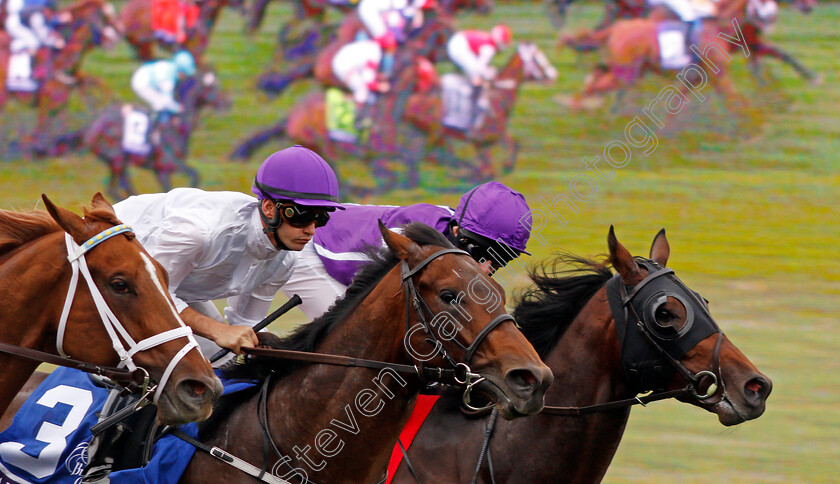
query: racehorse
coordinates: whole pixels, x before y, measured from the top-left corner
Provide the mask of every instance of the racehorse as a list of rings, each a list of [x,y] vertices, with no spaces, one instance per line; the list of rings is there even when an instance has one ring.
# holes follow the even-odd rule
[[[585,81],[584,89],[572,97],[568,104],[573,109],[581,108],[586,98],[617,90],[620,96],[628,87],[632,86],[648,71],[664,75],[669,71],[661,65],[658,32],[661,19],[658,15],[646,18],[620,20],[599,32],[598,37],[604,46],[605,63],[598,65]],[[694,75],[686,82],[693,85],[712,85],[723,100],[722,107],[733,106],[740,107],[746,105],[746,100],[736,92],[728,75],[727,65],[732,53],[741,52],[743,39],[737,19],[732,19],[730,23],[710,21],[705,21],[699,34],[700,44],[704,49],[712,43],[722,48],[708,48],[705,61],[697,61],[689,75]],[[679,96],[688,99],[687,83],[680,83]],[[707,66],[706,61],[715,66],[716,72]],[[672,111],[679,112],[682,108],[676,110],[670,107],[668,117]],[[719,35],[727,36],[730,40],[722,39]],[[672,93],[670,99],[678,96]]]
[[[104,90],[104,84],[97,78],[81,74],[79,69],[86,54],[95,46],[99,45],[104,37],[114,43],[118,38],[121,27],[115,16],[115,11],[112,5],[104,0],[81,0],[62,10],[62,14],[68,15],[73,19],[67,24],[58,26],[56,30],[61,34],[65,41],[65,47],[56,53],[51,61],[53,75],[47,74],[34,92],[8,92],[6,84],[10,54],[9,49],[10,37],[6,34],[0,36],[0,109],[11,96],[38,109],[37,125],[32,135],[35,140],[48,141],[49,122],[62,109],[66,106],[72,91],[93,91]]]
[[[514,167],[517,151],[517,142],[507,133],[507,123],[514,106],[519,87],[523,81],[555,81],[558,72],[550,63],[544,53],[533,43],[520,43],[515,52],[485,90],[489,106],[483,114],[483,122],[478,128],[474,127],[466,130],[443,126],[441,130],[443,115],[443,103],[440,95],[434,94],[416,94],[409,97],[404,118],[422,132],[427,133],[432,141],[455,139],[464,141],[472,145],[477,153],[479,164],[474,170],[474,177],[477,182],[495,178],[498,174],[494,166],[490,152],[493,147],[500,143],[508,148],[508,159],[503,162],[503,171],[510,172]]]
[[[197,62],[201,63],[203,55],[209,43],[209,39],[222,8],[227,7],[239,9],[244,9],[245,0],[205,0],[198,2],[199,12],[195,25],[188,28],[186,34],[186,41],[182,44],[164,42],[155,37],[152,27],[152,13],[151,0],[129,0],[120,11],[120,19],[126,27],[125,38],[133,48],[138,59],[144,61],[154,60],[154,45],[156,44],[170,51],[185,49],[193,55]]]
[[[775,58],[793,67],[801,77],[815,84],[821,83],[821,78],[793,57],[765,39],[762,34],[776,21],[776,0],[734,0],[720,5],[717,17],[726,22],[734,18],[738,20],[747,47],[752,55],[748,59],[748,65],[756,79],[762,81],[759,61],[762,56]],[[618,19],[640,18],[649,14],[659,19],[669,16],[659,8],[651,12],[644,8],[630,8],[626,2],[622,0],[617,2],[606,2],[607,12],[603,21],[591,31],[584,30],[574,35],[565,35],[559,40],[558,45],[567,45],[578,51],[586,51],[595,50],[601,46],[606,38],[601,32]],[[794,0],[794,5],[803,13],[810,13],[816,4],[816,0]]]
[[[164,191],[172,189],[171,175],[184,172],[189,178],[191,187],[199,186],[199,175],[196,170],[186,164],[190,136],[198,124],[201,109],[209,106],[216,110],[224,110],[230,106],[230,101],[220,88],[215,74],[209,70],[201,70],[197,75],[179,82],[176,91],[176,98],[183,107],[183,112],[174,116],[159,130],[160,138],[157,143],[151,143],[151,148],[145,155],[127,152],[123,147],[125,106],[118,104],[113,104],[105,109],[83,132],[76,133],[75,138],[83,138],[82,143],[109,167],[110,173],[107,191],[116,201],[136,193],[128,173],[128,167],[132,165],[153,170]],[[65,141],[72,145],[78,141]]]
[[[97,365],[122,365],[132,371],[139,367],[159,384],[153,400],[159,405],[161,422],[182,423],[208,418],[212,404],[221,392],[221,383],[198,350],[191,332],[179,318],[168,292],[166,271],[146,253],[129,227],[120,223],[109,203],[97,192],[90,208],[85,208],[83,218],[43,197],[47,211],[15,212],[0,210],[0,298],[3,316],[0,328],[0,342],[16,346],[69,357]],[[0,411],[4,411],[40,362],[0,351]],[[78,287],[79,271],[84,276],[85,286]]]
[[[327,129],[327,110],[325,94],[317,91],[307,94],[291,107],[287,116],[276,124],[250,136],[233,150],[229,158],[244,160],[249,159],[260,147],[274,139],[288,138],[297,143],[335,158],[341,153],[362,159],[372,170],[372,176],[366,177],[377,184],[372,187],[358,184],[339,176],[340,189],[352,198],[363,198],[374,194],[383,193],[399,187],[411,188],[419,185],[419,163],[426,150],[426,138],[410,124],[398,122],[404,118],[406,98],[412,91],[425,88],[417,80],[422,63],[428,65],[429,61],[421,57],[415,57],[406,49],[398,52],[394,70],[397,75],[389,92],[380,94],[372,108],[370,119],[376,120],[367,132],[354,141],[334,140]],[[400,181],[392,164],[392,160],[398,160],[407,170],[405,181]]]
[[[649,260],[634,259],[609,230],[609,259],[618,274],[614,276],[607,266],[574,256],[559,257],[530,274],[535,285],[519,298],[514,313],[521,328],[555,374],[555,382],[546,394],[546,402],[570,411],[560,416],[543,413],[522,420],[496,422],[483,463],[476,473],[489,419],[465,418],[458,408],[458,402],[445,396],[436,403],[408,449],[408,461],[421,482],[467,482],[474,473],[480,482],[535,483],[559,482],[600,483],[618,447],[630,414],[629,399],[646,390],[680,390],[688,385],[689,391],[680,392],[679,400],[717,414],[722,425],[735,425],[762,415],[772,384],[717,327],[705,307],[705,303],[665,269],[670,250],[663,230],[655,237]],[[641,333],[629,305],[621,303],[619,283],[626,289],[626,294],[640,296],[631,305],[645,306],[643,285],[662,284],[648,292],[651,310],[639,314],[652,341]],[[405,460],[391,482],[416,484]],[[619,400],[624,404],[602,408]],[[685,355],[673,352],[677,345]]]
[[[371,254],[373,261],[359,272],[346,293],[324,316],[300,327],[282,341],[260,332],[263,344],[287,350],[354,356],[352,360],[373,365],[364,369],[284,362],[270,357],[271,350],[258,351],[245,363],[228,370],[227,377],[257,379],[259,388],[232,394],[200,429],[199,440],[208,451],[212,446],[255,466],[279,477],[291,471],[319,483],[379,482],[383,477],[390,452],[420,390],[431,381],[469,378],[470,390],[492,400],[504,418],[515,418],[538,412],[552,375],[504,310],[504,289],[486,275],[486,268],[452,245],[434,228],[416,223],[405,226],[404,236],[380,226],[388,250]],[[198,450],[178,482],[237,482],[248,479],[242,471]],[[313,456],[312,446],[329,456],[329,463]]]
[[[257,83],[257,87],[271,95],[278,95],[295,81],[311,77],[315,77],[322,85],[341,87],[340,83],[332,74],[332,60],[340,48],[355,40],[357,33],[364,30],[363,23],[356,12],[345,16],[338,28],[330,30],[317,29],[299,49],[283,56],[291,61],[291,65],[282,71],[273,71],[262,74]],[[448,14],[436,14],[427,16],[422,27],[410,33],[404,45],[400,47],[399,55],[418,56],[426,58],[434,63],[442,61],[446,58],[446,43],[455,31],[454,18]]]

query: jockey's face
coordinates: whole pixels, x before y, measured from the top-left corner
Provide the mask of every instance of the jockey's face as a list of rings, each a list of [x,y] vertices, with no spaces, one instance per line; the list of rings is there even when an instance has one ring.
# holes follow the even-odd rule
[[[277,229],[276,233],[281,243],[290,250],[298,251],[303,249],[304,245],[314,236],[316,227],[325,222],[323,217],[306,217],[320,211],[314,210],[309,210],[305,207],[291,206],[294,204],[278,204],[270,200],[262,200],[262,207],[263,211],[268,218],[274,218],[276,211],[288,208],[298,208],[298,210],[290,214],[288,219],[283,211],[280,214],[283,221]],[[279,249],[273,236],[269,236],[269,239],[274,246]],[[300,220],[311,220],[309,223],[304,225]]]

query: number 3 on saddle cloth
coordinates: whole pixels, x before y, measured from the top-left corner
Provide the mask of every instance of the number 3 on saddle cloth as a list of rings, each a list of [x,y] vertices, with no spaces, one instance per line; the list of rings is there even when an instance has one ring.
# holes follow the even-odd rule
[[[36,389],[17,413],[11,426],[0,434],[0,483],[74,484],[80,480],[88,460],[88,446],[92,437],[90,429],[98,420],[97,413],[103,408],[110,390],[94,382],[87,373],[67,368],[58,368]],[[172,435],[166,435],[155,442],[149,462],[141,468],[117,470],[110,474],[110,481],[115,484],[134,484],[140,482],[177,482],[195,451],[195,447]],[[224,381],[226,394],[252,387],[255,382]],[[199,428],[194,423],[179,427],[188,435],[197,438]]]
[[[192,29],[197,22],[200,10],[196,4],[189,0],[152,0],[151,5],[151,20],[153,35],[157,38],[169,43],[183,43],[186,39],[186,30]],[[179,29],[179,20],[183,18],[184,26]]]

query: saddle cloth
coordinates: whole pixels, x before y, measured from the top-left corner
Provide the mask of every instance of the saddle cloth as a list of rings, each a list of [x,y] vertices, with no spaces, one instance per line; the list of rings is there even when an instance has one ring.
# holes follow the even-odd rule
[[[20,92],[32,92],[38,89],[38,84],[32,77],[32,59],[27,51],[12,53],[9,58],[6,83],[6,87],[9,91]]]
[[[151,152],[152,146],[148,141],[149,137],[150,119],[148,114],[129,105],[125,105],[122,110],[123,120],[122,148],[125,152],[138,155],[145,156]]]
[[[356,105],[352,97],[341,90],[337,88],[328,88],[325,94],[325,105],[326,125],[329,138],[334,141],[349,143],[356,143],[360,136],[359,131],[355,128],[356,110]]]
[[[691,57],[686,51],[686,43],[684,27],[682,22],[670,21],[664,21],[659,23],[657,30],[657,35],[660,54],[660,62],[663,69],[672,70],[684,69],[691,61]]]
[[[447,127],[468,132],[472,123],[481,121],[474,115],[474,111],[477,107],[473,105],[473,87],[465,77],[455,74],[444,74],[441,79],[442,89],[443,115],[442,124]]]

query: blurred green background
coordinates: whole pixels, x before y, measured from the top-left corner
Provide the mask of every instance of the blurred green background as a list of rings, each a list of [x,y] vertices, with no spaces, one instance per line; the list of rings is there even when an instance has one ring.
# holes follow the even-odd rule
[[[634,149],[631,161],[610,182],[600,181],[592,199],[578,204],[580,211],[563,211],[567,224],[551,218],[542,234],[546,244],[531,240],[529,264],[539,262],[559,249],[592,256],[605,253],[608,227],[614,225],[619,239],[632,253],[645,256],[655,233],[665,226],[673,252],[669,264],[687,284],[710,300],[713,314],[726,334],[775,384],[763,417],[733,428],[720,427],[716,417],[690,405],[664,401],[633,410],[624,439],[604,482],[840,482],[840,380],[838,320],[840,305],[840,263],[838,259],[840,164],[840,62],[837,55],[840,5],[828,2],[809,15],[784,6],[774,30],[766,36],[820,74],[825,81],[816,87],[802,80],[788,67],[766,58],[762,63],[769,82],[759,86],[746,68],[743,56],[734,55],[728,66],[739,92],[750,101],[747,110],[728,109],[708,88],[706,103],[693,102],[658,133],[660,146],[649,157]],[[554,85],[523,85],[509,129],[522,145],[517,168],[500,180],[524,193],[533,209],[559,194],[568,195],[571,179],[585,171],[583,158],[598,156],[609,141],[621,138],[625,126],[674,76],[648,77],[617,105],[609,97],[603,107],[590,111],[571,111],[556,101],[577,91],[600,56],[555,49],[558,32],[549,23],[543,2],[498,3],[491,16],[463,15],[460,26],[486,28],[502,20],[512,27],[516,39],[535,41],[560,71]],[[189,162],[201,172],[203,189],[248,191],[254,172],[264,155],[287,145],[275,144],[244,165],[226,160],[234,141],[281,118],[293,102],[316,85],[302,82],[277,99],[267,99],[254,89],[256,76],[269,66],[279,24],[290,17],[288,2],[274,2],[261,32],[250,38],[242,34],[243,19],[234,11],[224,11],[207,56],[235,103],[229,113],[207,113],[192,140]],[[104,187],[107,171],[92,155],[84,153],[57,160],[0,160],[0,209],[38,208],[41,192],[61,205],[77,209]],[[131,73],[138,65],[124,42],[110,51],[96,51],[85,60],[84,71],[101,76],[120,100],[138,102],[128,86]],[[392,193],[362,202],[396,204],[427,202],[456,206],[459,195],[420,189]],[[572,5],[564,31],[596,25],[604,9],[598,2]],[[160,190],[148,172],[131,172],[142,193]],[[3,115],[3,124],[31,119],[24,108],[11,105]],[[272,327],[280,332],[305,320],[297,310]],[[527,283],[522,271],[507,285],[511,294]],[[348,160],[332,159],[339,168]]]

